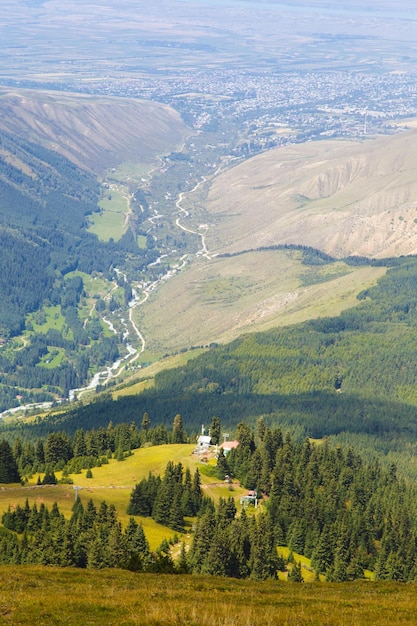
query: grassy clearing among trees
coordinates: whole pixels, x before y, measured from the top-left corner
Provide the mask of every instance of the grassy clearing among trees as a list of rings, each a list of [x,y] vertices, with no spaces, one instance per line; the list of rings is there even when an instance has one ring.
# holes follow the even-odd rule
[[[100,213],[94,213],[89,217],[90,223],[88,230],[98,236],[101,241],[109,241],[111,237],[115,241],[119,241],[125,230],[125,213],[129,210],[129,205],[125,196],[117,188],[112,188],[106,196],[99,201],[99,205],[101,209]]]
[[[121,462],[110,458],[109,463],[92,469],[93,477],[87,479],[85,470],[78,474],[70,475],[75,485],[80,487],[79,496],[85,506],[90,497],[98,508],[103,500],[109,505],[113,504],[116,507],[118,518],[125,527],[130,517],[126,511],[133,487],[150,473],[163,475],[168,461],[181,462],[183,466],[194,472],[198,465],[196,456],[191,456],[194,444],[171,444],[137,449]],[[75,498],[73,485],[60,484],[56,485],[37,485],[38,474],[35,474],[26,485],[4,485],[0,492],[0,519],[10,505],[13,510],[18,505],[23,507],[27,498],[30,505],[37,504],[38,508],[42,504],[51,509],[54,502],[58,503],[59,508],[66,518],[70,518]],[[229,486],[214,478],[201,474],[203,494],[209,495],[217,502],[220,497],[226,498],[233,495],[237,501],[245,491],[235,483],[233,492],[229,491]],[[172,538],[174,531],[157,523],[151,518],[137,517],[142,524],[151,549],[156,549],[164,539]],[[58,480],[62,478],[62,472],[55,472]],[[43,478],[43,472],[39,477]]]

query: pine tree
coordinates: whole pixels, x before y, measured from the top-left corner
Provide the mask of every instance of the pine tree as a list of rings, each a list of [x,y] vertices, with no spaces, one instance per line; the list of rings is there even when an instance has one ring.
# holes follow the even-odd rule
[[[184,516],[194,516],[197,512],[194,508],[192,492],[192,481],[190,469],[186,467],[183,489],[183,493],[182,497],[181,504],[182,511]]]
[[[87,529],[92,528],[97,516],[97,513],[96,508],[91,498],[87,501],[87,505],[85,509],[84,517],[84,521]]]
[[[266,429],[265,421],[263,416],[261,416],[257,419],[256,428],[257,434],[260,441],[263,442]]]
[[[229,576],[229,567],[231,554],[229,544],[229,534],[228,529],[217,526],[213,536],[211,539],[210,546],[208,553],[202,567],[201,572],[204,573],[217,576]]]
[[[182,418],[180,414],[176,414],[174,418],[173,424],[172,439],[172,443],[176,444],[185,442],[185,434],[184,432]]]
[[[245,510],[243,509],[239,518],[234,519],[230,526],[229,539],[230,550],[231,556],[229,564],[229,575],[238,578],[247,578],[250,573],[250,567],[251,545],[249,525]]]
[[[0,443],[0,483],[10,483],[19,482],[20,478],[18,470],[16,461],[9,443],[3,439]]]
[[[149,416],[147,412],[144,412],[142,419],[141,428],[144,434],[145,443],[147,441],[149,426],[150,428],[150,420]]]
[[[196,514],[199,512],[202,502],[203,496],[201,486],[201,479],[200,474],[197,468],[193,476],[192,485],[192,498],[193,502],[194,514]]]
[[[158,523],[168,525],[172,503],[173,503],[176,480],[175,466],[172,462],[168,462],[162,481],[157,494],[152,512],[153,519]]]
[[[38,464],[42,465],[45,461],[44,446],[43,441],[39,439],[36,443],[35,452],[35,460],[36,460]]]
[[[301,583],[305,581],[302,575],[301,567],[301,563],[299,561],[298,563],[294,563],[288,575],[288,581],[293,582]]]
[[[229,475],[230,471],[228,465],[224,452],[223,448],[220,448],[218,453],[217,460],[217,466],[216,473],[217,477],[221,480],[224,480],[226,475]]]
[[[323,530],[318,543],[312,555],[312,564],[315,569],[324,574],[333,565],[334,557],[334,547],[332,538],[329,527],[326,525]]]
[[[217,445],[220,443],[221,431],[221,423],[219,418],[214,416],[213,416],[211,420],[210,429],[209,429],[211,440],[213,445]]]
[[[182,542],[180,555],[176,564],[176,572],[179,574],[188,574],[190,573],[190,569],[188,563],[187,556],[186,547],[184,542]]]
[[[278,562],[275,544],[274,543],[271,520],[268,514],[263,513],[253,520],[251,532],[251,577],[257,580],[263,580],[277,577]]]
[[[239,442],[239,444],[242,448],[246,448],[252,452],[255,450],[255,446],[253,433],[248,425],[244,422],[240,422],[236,428],[236,437]]]
[[[76,431],[74,435],[73,442],[73,453],[74,457],[81,457],[87,455],[87,447],[85,437],[84,429],[81,428]]]
[[[210,549],[211,543],[215,528],[215,518],[213,510],[209,510],[198,518],[189,554],[189,562],[192,568],[193,572],[197,573],[201,572],[207,555]]]
[[[109,549],[108,566],[113,567],[123,567],[127,561],[127,552],[124,541],[120,521],[119,523],[114,524],[110,530],[109,535],[108,545]]]
[[[171,506],[169,513],[167,525],[174,530],[182,532],[184,529],[184,521],[182,509],[182,498],[183,492],[181,483],[176,483],[174,489],[174,494]]]

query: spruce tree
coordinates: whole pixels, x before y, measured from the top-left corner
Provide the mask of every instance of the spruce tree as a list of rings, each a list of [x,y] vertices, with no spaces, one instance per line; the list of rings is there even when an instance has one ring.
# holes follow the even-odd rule
[[[220,443],[221,431],[221,423],[219,418],[214,416],[213,416],[211,420],[210,428],[209,429],[211,440],[213,445],[217,445]]]
[[[301,583],[304,582],[304,577],[303,579],[301,568],[301,563],[299,562],[295,562],[297,563],[294,563],[288,575],[288,581],[293,582]]]
[[[218,576],[226,576],[230,575],[230,571],[229,567],[231,555],[230,548],[230,541],[228,529],[218,525],[210,542],[210,547],[203,564],[201,570],[202,573]]]
[[[186,547],[184,542],[182,542],[180,555],[176,564],[176,572],[179,574],[188,574],[190,573],[190,569],[188,563],[187,556]]]
[[[220,448],[218,453],[217,460],[216,472],[217,478],[221,479],[219,480],[224,480],[226,475],[229,475],[230,472],[226,457],[225,456],[223,448]]]
[[[9,443],[3,439],[0,443],[0,483],[10,483],[19,482],[20,478],[16,461]]]
[[[181,483],[176,483],[174,489],[174,493],[170,510],[167,522],[167,525],[174,530],[182,532],[184,529],[184,521],[182,509],[182,498],[183,492]]]
[[[158,491],[152,511],[152,518],[158,523],[168,525],[172,503],[174,498],[174,490],[176,482],[175,466],[172,462],[168,462],[165,473]]]
[[[150,420],[149,416],[147,412],[144,412],[142,419],[141,428],[144,434],[144,438],[145,442],[147,442],[148,432],[150,425]]]
[[[184,432],[182,418],[180,414],[176,414],[174,418],[173,424],[172,439],[172,443],[176,444],[185,442],[185,434]]]
[[[261,513],[252,523],[251,534],[251,558],[250,562],[251,570],[251,577],[257,580],[263,580],[277,577],[278,562],[276,548],[274,541],[272,527],[272,523],[269,515],[265,513]]]

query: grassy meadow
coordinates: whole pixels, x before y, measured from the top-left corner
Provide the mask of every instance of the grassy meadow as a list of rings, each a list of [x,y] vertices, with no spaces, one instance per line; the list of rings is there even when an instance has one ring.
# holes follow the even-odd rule
[[[29,566],[1,566],[0,571],[0,619],[2,624],[50,626],[109,625],[128,626],[324,626],[399,626],[414,625],[417,608],[416,586],[397,583],[376,583],[362,582],[339,584],[308,583],[300,584],[275,581],[259,582],[191,575],[187,576],[174,575],[138,574],[117,570],[83,570],[48,568]]]
[[[109,194],[105,196],[100,200],[99,204],[101,211],[90,216],[90,224],[88,230],[97,235],[100,240],[108,242],[111,238],[117,242],[122,236],[125,230],[125,215],[129,210],[129,202],[122,190],[112,186]]]
[[[201,470],[202,489],[205,495],[210,495],[216,502],[221,497],[225,498],[233,496],[238,507],[240,496],[247,492],[236,483],[232,485],[233,490],[226,484],[213,477],[205,475],[203,466],[192,453],[195,446],[191,444],[173,444],[169,445],[147,447],[134,450],[132,455],[121,461],[110,459],[109,463],[92,469],[93,478],[86,478],[86,469],[79,474],[71,474],[74,485],[61,484],[55,485],[36,485],[38,475],[34,475],[25,486],[15,485],[5,485],[0,490],[0,518],[10,505],[12,509],[18,505],[23,506],[27,498],[31,506],[35,501],[38,507],[43,503],[50,509],[55,501],[66,518],[70,516],[76,493],[74,486],[79,487],[78,496],[85,505],[91,497],[97,508],[104,499],[109,504],[114,504],[119,518],[125,527],[130,516],[126,512],[129,500],[133,487],[151,472],[156,475],[163,475],[168,461],[181,462],[184,468],[189,467],[192,473],[198,466]],[[142,522],[146,536],[152,549],[156,549],[165,538],[169,539],[175,534],[172,530],[156,523],[150,518],[136,518]],[[61,479],[61,472],[56,472],[56,478]],[[180,538],[187,541],[186,533]]]
[[[366,267],[354,268],[342,262],[310,267],[302,264],[301,252],[285,250],[268,250],[247,253],[235,257],[206,259],[197,261],[166,283],[145,303],[134,311],[135,321],[148,340],[143,358],[151,360],[153,356],[180,350],[185,347],[205,345],[211,342],[227,342],[244,333],[265,330],[314,318],[338,315],[344,310],[357,305],[357,293],[376,283],[386,270],[380,267]]]

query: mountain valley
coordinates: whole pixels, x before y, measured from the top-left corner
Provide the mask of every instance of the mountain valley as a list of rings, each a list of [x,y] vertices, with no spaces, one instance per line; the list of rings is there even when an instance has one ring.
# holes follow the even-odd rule
[[[5,623],[124,623],[172,626],[180,624],[377,624],[414,622],[417,573],[417,289],[417,173],[416,6],[412,3],[306,0],[283,2],[228,0],[95,1],[5,0],[0,9],[0,564],[6,582],[0,583],[0,616]]]

